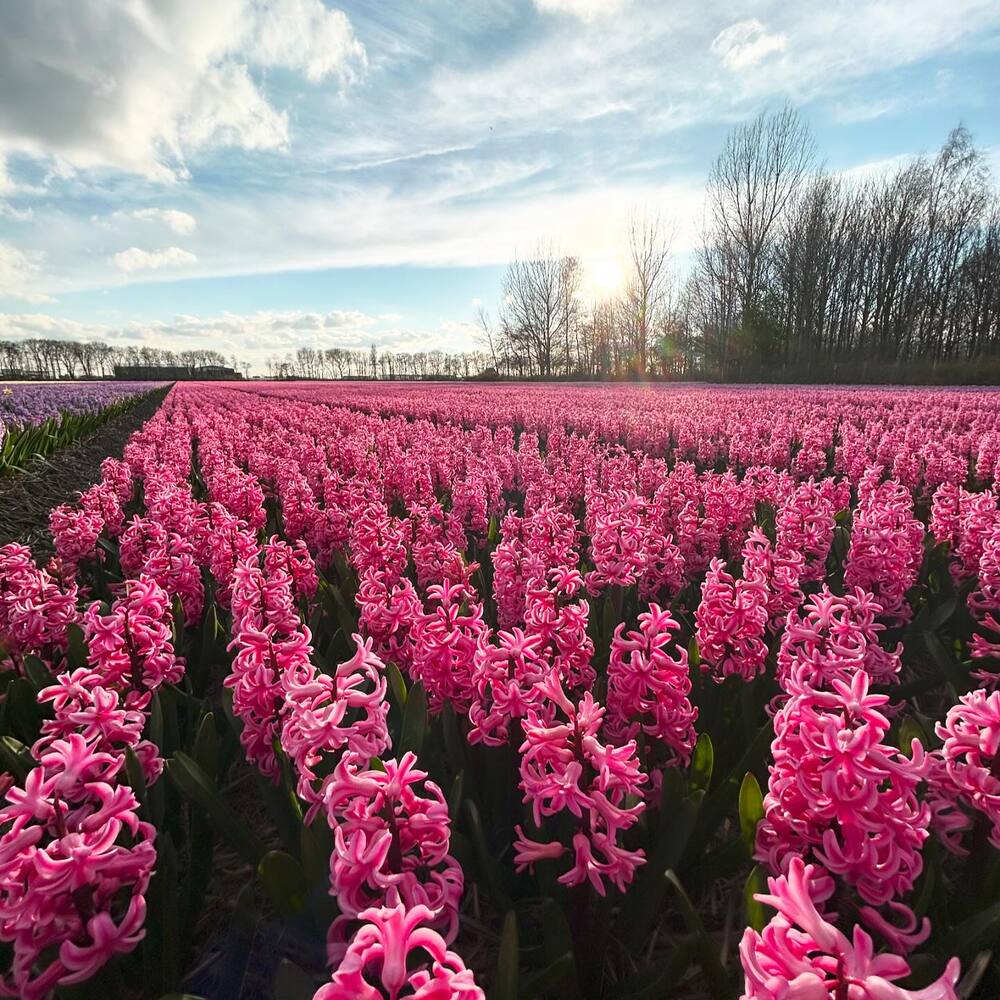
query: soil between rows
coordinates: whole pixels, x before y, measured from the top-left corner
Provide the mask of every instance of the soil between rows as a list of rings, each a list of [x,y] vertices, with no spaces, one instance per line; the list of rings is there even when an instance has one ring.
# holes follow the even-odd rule
[[[108,456],[120,458],[131,435],[153,416],[165,398],[166,390],[155,390],[152,395],[127,412],[114,418],[87,437],[45,459],[37,460],[21,472],[0,478],[0,544],[16,541],[31,545],[37,556],[46,557],[53,552],[48,528],[48,513],[59,504],[75,502],[80,494],[100,479],[100,463]]]

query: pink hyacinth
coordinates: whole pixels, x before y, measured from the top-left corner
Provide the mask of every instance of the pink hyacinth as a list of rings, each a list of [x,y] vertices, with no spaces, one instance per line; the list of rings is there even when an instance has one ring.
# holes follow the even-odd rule
[[[1000,848],[1000,691],[977,690],[964,695],[948,712],[944,722],[936,725],[936,733],[944,743],[935,756],[940,760],[943,773],[937,773],[931,780],[932,788],[947,800],[958,803],[980,815],[984,833],[994,847]]]
[[[430,926],[435,915],[427,906],[417,904],[408,908],[402,903],[368,908],[357,915],[364,923],[354,936],[330,983],[320,988],[314,995],[314,1000],[395,1000],[404,996],[419,1000],[485,1000],[485,994],[475,983],[472,973],[457,954],[448,950],[445,939]]]
[[[743,1000],[933,1000],[957,1000],[956,986],[960,971],[958,958],[951,958],[941,976],[931,986],[912,991],[894,984],[910,975],[910,966],[902,957],[892,954],[875,954],[872,938],[862,927],[855,925],[850,939],[816,908],[829,897],[833,885],[812,865],[805,865],[800,857],[791,857],[786,875],[768,879],[769,892],[754,895],[758,901],[778,911],[761,933],[747,927],[739,948],[745,979]]]
[[[777,680],[784,687],[793,675],[813,687],[828,687],[834,678],[849,684],[857,671],[865,671],[875,684],[894,683],[901,668],[902,643],[898,643],[892,651],[879,645],[879,634],[885,627],[876,621],[882,608],[871,594],[857,588],[842,596],[834,595],[825,584],[820,592],[809,597],[803,609],[789,613],[778,655]]]
[[[913,740],[913,758],[884,743],[890,721],[880,712],[889,697],[869,693],[869,675],[858,669],[849,683],[833,677],[827,690],[814,689],[799,675],[788,679],[789,700],[777,711],[768,790],[764,800],[765,815],[757,829],[756,856],[776,872],[784,870],[790,856],[812,856],[830,872],[856,888],[864,901],[875,906],[897,901],[911,890],[922,869],[921,848],[928,834],[930,810],[915,794],[927,768],[919,741]]]
[[[769,630],[775,633],[779,630],[789,612],[797,608],[804,596],[800,585],[805,571],[805,561],[803,555],[795,549],[772,544],[759,527],[754,527],[748,535],[742,550],[744,579],[762,582],[766,590],[766,602]]]
[[[982,684],[993,689],[1000,683],[1000,619],[1000,527],[995,527],[983,543],[978,567],[977,586],[969,595],[967,603],[975,621],[975,630],[970,645],[971,657],[977,661],[987,661],[983,669],[974,674]]]
[[[104,527],[104,520],[99,510],[76,509],[64,504],[53,509],[49,516],[49,525],[57,555],[68,567],[75,569],[78,562],[95,557],[97,541]]]
[[[472,698],[472,665],[478,641],[485,631],[482,605],[476,599],[476,592],[469,586],[446,581],[428,588],[429,610],[418,618],[412,629],[413,654],[410,671],[412,677],[423,682],[427,694],[429,706],[433,712],[440,712],[446,703],[451,703],[458,713],[467,712]]]
[[[10,543],[0,548],[0,635],[2,642],[0,656],[11,656],[16,663],[23,654],[32,653],[53,664],[66,652],[68,625],[79,621],[76,583],[70,582],[62,587],[47,571],[37,567],[28,548],[17,543]]]
[[[413,644],[412,635],[414,627],[423,614],[423,606],[412,582],[406,577],[394,583],[376,569],[366,570],[361,578],[355,600],[359,608],[358,626],[361,632],[372,639],[375,651],[385,662],[392,662],[404,671],[409,671],[413,656]]]
[[[176,684],[184,674],[184,660],[176,655],[172,641],[172,614],[167,593],[148,577],[142,576],[137,580],[127,580],[125,594],[113,603],[109,615],[101,615],[99,604],[92,604],[84,614],[84,628],[89,650],[88,660],[107,684],[120,690],[127,689],[152,691],[164,684]]]
[[[694,724],[699,712],[690,703],[691,682],[689,677],[687,650],[673,647],[675,633],[681,628],[670,612],[650,603],[648,610],[639,615],[639,629],[624,633],[624,623],[617,625],[611,647],[608,678],[606,729],[617,743],[636,738],[640,731],[647,735],[647,748],[660,743],[666,750],[666,761],[688,764],[696,739]]]
[[[768,591],[760,576],[735,580],[726,570],[721,559],[713,559],[702,587],[702,597],[696,612],[696,636],[704,670],[711,669],[715,680],[720,681],[733,674],[750,681],[764,670],[768,647],[763,639],[768,620]]]
[[[529,707],[537,707],[542,699],[536,686],[552,665],[543,652],[543,636],[527,633],[516,627],[509,631],[500,631],[492,642],[487,635],[481,637],[475,653],[472,678],[473,692],[468,714],[472,727],[467,738],[472,745],[481,742],[489,746],[502,746],[509,742],[512,726],[527,714]]]
[[[12,944],[15,959],[0,988],[26,1000],[42,1000],[57,986],[86,981],[115,954],[132,951],[144,936],[145,894],[155,864],[154,827],[138,819],[138,803],[130,788],[117,782],[124,765],[123,755],[94,749],[79,732],[38,747],[38,765],[28,773],[23,786],[13,785],[6,792],[7,805],[0,810],[0,891],[0,939]]]
[[[296,659],[292,668],[286,667],[282,680],[284,700],[281,745],[296,771],[298,795],[309,804],[305,820],[309,823],[322,804],[325,786],[332,778],[332,772],[321,778],[316,771],[331,771],[329,766],[342,752],[351,752],[363,759],[381,755],[390,744],[386,721],[388,706],[385,700],[386,686],[383,663],[372,653],[372,641],[354,634],[356,651],[353,657],[337,666],[333,674],[321,672],[306,659]]]
[[[882,618],[890,625],[906,624],[913,615],[906,598],[907,591],[916,583],[923,557],[924,527],[913,515],[913,497],[905,487],[891,479],[880,483],[881,468],[876,466],[867,470],[859,485],[859,500],[854,514],[850,546],[845,563],[844,584],[848,587],[860,587],[872,593],[882,608]]]
[[[644,852],[627,850],[619,842],[620,835],[635,825],[646,804],[640,800],[630,806],[625,804],[628,797],[641,797],[648,780],[640,768],[634,740],[616,748],[600,741],[599,736],[605,711],[587,691],[578,705],[568,700],[556,671],[551,671],[537,687],[550,706],[546,713],[531,708],[522,722],[525,738],[521,746],[520,774],[525,803],[531,804],[535,827],[541,829],[543,819],[566,811],[578,821],[572,844],[573,865],[558,878],[565,885],[578,885],[588,881],[602,897],[606,892],[605,878],[624,893],[637,867],[645,862]],[[568,848],[556,841],[543,842],[526,835],[520,826],[516,826],[515,863],[519,870],[532,867],[539,858],[562,859]]]
[[[777,549],[785,553],[795,552],[802,556],[803,565],[799,578],[802,583],[821,580],[825,574],[826,562],[832,543],[835,527],[835,491],[832,480],[824,480],[820,485],[811,480],[800,484],[790,496],[780,504],[776,517],[776,535]]]
[[[527,588],[524,618],[526,634],[541,638],[541,652],[548,657],[557,674],[574,690],[592,689],[596,679],[596,672],[592,664],[594,645],[588,633],[590,604],[579,596],[583,586],[583,578],[576,569],[563,567],[550,570],[548,583],[543,577],[532,581]]]
[[[371,906],[384,904],[394,892],[406,906],[427,905],[435,914],[433,923],[450,942],[458,930],[458,908],[464,885],[462,868],[449,853],[450,821],[447,805],[440,788],[416,767],[416,755],[407,752],[400,760],[385,760],[384,769],[366,769],[366,760],[349,753],[342,757],[324,788],[323,801],[336,844],[330,860],[331,891],[336,897],[342,915],[330,928],[329,946],[332,960],[338,955],[345,926]]]
[[[274,749],[275,740],[279,737],[284,706],[284,691],[282,680],[286,673],[296,674],[307,671],[312,652],[310,632],[305,626],[280,635],[266,629],[262,632],[247,625],[235,635],[228,648],[236,651],[231,671],[223,683],[233,691],[233,712],[242,722],[240,739],[248,760],[275,783],[279,780],[280,772]]]

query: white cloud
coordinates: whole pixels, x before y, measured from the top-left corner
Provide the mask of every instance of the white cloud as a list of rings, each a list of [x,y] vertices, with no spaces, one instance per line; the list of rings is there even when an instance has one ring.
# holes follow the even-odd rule
[[[286,148],[288,141],[288,113],[273,108],[257,88],[246,66],[228,62],[207,69],[202,78],[201,85],[192,96],[190,107],[177,124],[177,136],[182,147],[196,149],[214,146],[235,146],[250,150],[272,150]]]
[[[771,55],[785,50],[787,43],[786,35],[780,33],[769,34],[759,20],[749,19],[732,24],[718,33],[710,45],[711,52],[717,56],[728,69],[735,71],[755,66]]]
[[[254,63],[263,67],[283,67],[300,72],[315,84],[333,75],[346,82],[355,79],[357,68],[366,65],[366,50],[355,36],[350,21],[342,11],[329,9],[319,0],[283,0],[267,3],[257,1],[253,4],[254,22],[247,54]]]
[[[234,146],[252,150],[284,149],[288,141],[288,112],[275,108],[250,72],[250,67],[276,67],[303,73],[314,82],[336,75],[346,83],[364,63],[364,49],[343,12],[327,9],[317,0],[191,0],[65,3],[61,0],[34,0],[29,4],[0,4],[0,150],[15,150],[76,168],[112,167],[163,181],[186,176],[185,157],[207,147]]]
[[[567,14],[588,22],[616,13],[623,6],[624,0],[534,0],[536,8],[542,13],[557,14]]]
[[[175,209],[146,208],[135,210],[130,213],[131,217],[143,221],[160,221],[179,235],[189,235],[196,229],[197,223],[195,218],[189,213]]]
[[[162,250],[148,251],[135,247],[114,254],[111,260],[119,269],[127,273],[146,270],[157,270],[164,268],[180,267],[198,262],[195,254],[175,246],[171,246]]]
[[[0,297],[6,296],[32,302],[49,302],[53,301],[49,296],[32,288],[32,283],[40,274],[43,256],[40,252],[26,253],[11,245],[0,241]]]

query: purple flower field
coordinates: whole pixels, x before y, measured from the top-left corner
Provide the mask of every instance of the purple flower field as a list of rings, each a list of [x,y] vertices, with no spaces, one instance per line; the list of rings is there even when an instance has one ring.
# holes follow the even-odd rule
[[[0,426],[36,424],[64,412],[75,413],[87,413],[99,411],[109,405],[157,387],[160,383],[132,382],[82,382],[48,383],[17,382],[13,383],[0,383]]]

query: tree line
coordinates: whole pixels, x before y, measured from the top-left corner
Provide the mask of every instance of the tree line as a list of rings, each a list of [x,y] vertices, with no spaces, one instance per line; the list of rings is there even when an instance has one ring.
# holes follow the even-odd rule
[[[620,293],[586,305],[580,297],[581,264],[575,257],[554,253],[548,245],[508,265],[496,318],[479,313],[493,368],[509,376],[775,378],[805,376],[814,379],[833,369],[857,378],[909,368],[918,371],[940,366],[968,375],[987,360],[1000,361],[1000,202],[985,160],[966,127],[954,128],[935,157],[922,156],[882,173],[854,179],[829,172],[818,162],[815,143],[805,122],[789,107],[734,128],[709,173],[701,239],[688,274],[681,279],[671,261],[670,226],[657,217],[634,220],[629,228],[626,279]]]
[[[249,366],[235,357],[228,359],[218,351],[206,349],[176,351],[146,346],[117,346],[98,341],[59,340],[51,338],[30,338],[16,341],[8,339],[0,340],[0,374],[9,377],[33,376],[44,379],[113,378],[116,366],[143,367],[165,366],[195,369],[209,365],[231,366],[238,371],[248,372]]]
[[[439,350],[408,352],[380,349],[375,343],[364,349],[351,349],[336,347],[321,349],[305,347],[283,357],[272,355],[266,361],[267,376],[274,378],[288,378],[292,377],[326,379],[360,378],[373,379],[452,379],[478,377],[489,367],[489,357],[483,350],[474,350],[452,353]]]

